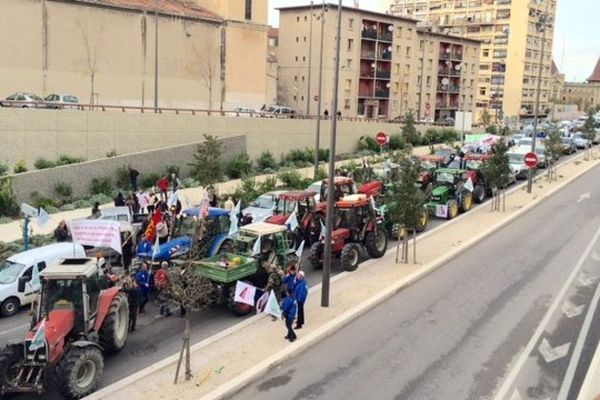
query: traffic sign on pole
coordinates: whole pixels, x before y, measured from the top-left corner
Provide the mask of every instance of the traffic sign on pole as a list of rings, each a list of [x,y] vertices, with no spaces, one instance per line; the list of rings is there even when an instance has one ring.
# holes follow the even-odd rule
[[[535,168],[537,165],[538,161],[538,157],[536,153],[533,152],[529,152],[524,155],[524,159],[525,165],[529,168]]]
[[[379,145],[379,146],[383,146],[388,143],[388,136],[383,132],[378,132],[376,136],[376,140]]]

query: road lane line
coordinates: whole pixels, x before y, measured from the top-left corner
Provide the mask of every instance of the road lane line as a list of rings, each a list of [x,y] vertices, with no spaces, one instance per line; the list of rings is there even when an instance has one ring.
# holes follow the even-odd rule
[[[587,313],[574,349],[558,395],[556,400],[560,400],[567,399],[575,374],[583,349],[584,344],[590,330],[592,322],[600,297],[600,284],[596,288],[593,298]]]
[[[509,390],[511,389],[515,380],[532,351],[542,335],[551,318],[563,301],[565,295],[579,273],[585,261],[588,257],[597,241],[600,237],[600,227],[599,227],[572,271],[539,325],[531,339],[522,352],[519,358],[511,370],[501,386],[497,394],[494,398],[496,400],[502,400],[508,397]]]
[[[14,328],[0,332],[0,336],[2,336],[9,333],[25,328],[26,328],[30,325],[28,324],[24,324],[19,326],[18,326]]]

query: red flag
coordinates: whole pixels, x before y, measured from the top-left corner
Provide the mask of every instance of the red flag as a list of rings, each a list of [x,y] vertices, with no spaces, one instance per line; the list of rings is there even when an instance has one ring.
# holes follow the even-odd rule
[[[148,241],[153,242],[155,238],[156,232],[156,227],[158,223],[162,221],[162,217],[160,211],[156,211],[152,216],[152,217],[144,234],[145,237]]]

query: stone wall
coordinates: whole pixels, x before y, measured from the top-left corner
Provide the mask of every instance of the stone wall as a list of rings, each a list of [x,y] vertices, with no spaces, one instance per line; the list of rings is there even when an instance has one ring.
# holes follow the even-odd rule
[[[193,161],[193,157],[198,143],[190,143],[190,144],[164,148],[159,150],[152,150],[64,166],[55,168],[16,174],[11,177],[13,189],[18,202],[29,201],[33,192],[37,192],[43,197],[55,197],[54,188],[57,183],[62,182],[71,185],[73,189],[73,197],[77,199],[89,194],[91,179],[98,178],[111,177],[114,183],[116,176],[116,170],[120,167],[131,165],[140,172],[140,181],[145,174],[164,172],[167,166],[174,165],[180,166],[180,176],[187,176],[190,171],[189,163]],[[227,160],[246,149],[246,139],[244,135],[219,139],[223,144],[223,160]]]

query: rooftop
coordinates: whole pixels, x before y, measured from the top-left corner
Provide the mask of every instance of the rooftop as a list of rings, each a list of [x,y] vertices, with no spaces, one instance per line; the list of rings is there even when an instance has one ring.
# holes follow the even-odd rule
[[[586,80],[589,82],[600,82],[600,57],[597,62],[593,72],[591,76]]]
[[[369,15],[376,18],[392,20],[413,22],[416,26],[417,21],[416,19],[410,18],[403,16],[398,16],[359,8],[346,6],[342,6],[342,10],[345,11],[357,12],[365,15]],[[320,5],[313,5],[307,4],[305,5],[291,6],[275,8],[280,11],[304,10],[312,8],[320,8]],[[334,3],[326,3],[326,8],[337,9],[338,5]]]

